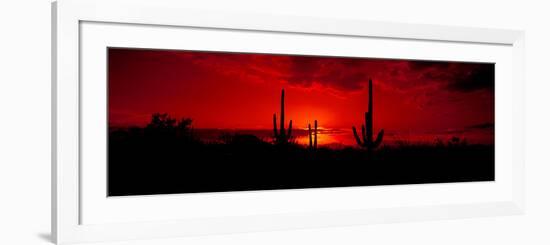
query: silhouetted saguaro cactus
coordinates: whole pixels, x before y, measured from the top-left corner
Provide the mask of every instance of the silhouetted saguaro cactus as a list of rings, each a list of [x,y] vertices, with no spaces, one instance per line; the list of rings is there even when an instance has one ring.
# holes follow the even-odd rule
[[[280,133],[277,129],[277,117],[275,113],[273,115],[273,122],[274,138],[276,143],[282,144],[287,143],[290,141],[292,134],[292,120],[289,121],[288,131],[285,131],[284,113],[284,104],[285,92],[283,88],[281,95],[281,101],[280,122]]]
[[[312,150],[316,150],[317,148],[317,120],[315,120],[314,125],[314,130],[312,133],[311,124],[308,124],[308,128],[309,142],[309,149]],[[312,142],[312,135],[314,136],[314,140]]]
[[[365,124],[361,126],[362,140],[361,140],[354,125],[352,128],[355,138],[358,145],[371,151],[380,145],[382,141],[384,133],[383,129],[379,132],[375,140],[373,142],[373,100],[372,85],[372,81],[373,80],[369,79],[369,95],[368,110],[365,114]]]

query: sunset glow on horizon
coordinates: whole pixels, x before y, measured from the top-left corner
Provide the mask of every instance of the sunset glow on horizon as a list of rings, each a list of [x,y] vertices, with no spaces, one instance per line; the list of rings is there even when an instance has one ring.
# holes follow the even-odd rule
[[[281,90],[285,89],[285,123],[292,119],[294,129],[307,130],[308,124],[318,120],[320,130],[341,130],[346,144],[353,143],[353,138],[348,140],[352,125],[360,128],[364,121],[364,114],[368,109],[368,79],[373,81],[373,109],[374,131],[384,129],[388,134],[389,139],[414,139],[424,137],[428,140],[440,137],[445,139],[455,135],[486,144],[494,144],[494,64],[435,61],[419,61],[384,59],[283,55],[217,52],[108,48],[108,117],[109,127],[145,126],[150,120],[153,113],[167,113],[175,118],[191,118],[195,129],[234,129],[269,130],[273,129],[272,118],[274,112],[279,118]],[[319,144],[337,143],[343,140],[334,135],[320,135]]]

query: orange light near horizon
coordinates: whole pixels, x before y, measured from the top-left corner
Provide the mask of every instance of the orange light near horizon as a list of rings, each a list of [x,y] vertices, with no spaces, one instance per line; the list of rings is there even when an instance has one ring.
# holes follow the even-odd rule
[[[342,133],[343,132],[335,133],[331,132],[331,130],[321,129],[318,128],[317,138],[317,142],[318,146],[337,145],[353,145],[352,136],[348,132]],[[307,129],[305,129],[306,134],[301,134],[295,137],[296,143],[303,145],[309,145],[309,135]],[[312,133],[312,140],[314,140],[314,137]]]
[[[311,110],[301,110],[299,105],[296,110],[292,110],[288,112],[288,120],[292,119],[294,125],[298,128],[303,128],[307,130],[309,123],[313,129],[315,121],[317,119],[318,128],[330,128],[336,126],[333,122],[334,122],[331,112],[327,111],[322,108],[315,108]]]
[[[319,130],[344,129],[349,133],[352,126],[359,127],[364,123],[364,114],[368,109],[368,92],[363,83],[372,77],[374,104],[374,130],[401,131],[410,130],[414,133],[429,131],[440,132],[444,129],[468,129],[473,126],[494,123],[494,85],[479,82],[488,74],[474,73],[481,70],[494,69],[494,65],[456,62],[433,62],[381,59],[235,53],[111,48],[108,51],[108,118],[110,127],[145,126],[150,120],[153,113],[167,113],[176,118],[186,117],[193,119],[193,127],[203,129],[238,129],[273,130],[272,117],[274,113],[280,118],[281,89],[285,88],[285,129],[292,119],[294,129],[305,130],[317,120]],[[340,138],[338,134],[318,134],[318,145],[353,141],[353,135]],[[478,74],[470,79],[463,74]],[[309,138],[297,140],[303,142]]]

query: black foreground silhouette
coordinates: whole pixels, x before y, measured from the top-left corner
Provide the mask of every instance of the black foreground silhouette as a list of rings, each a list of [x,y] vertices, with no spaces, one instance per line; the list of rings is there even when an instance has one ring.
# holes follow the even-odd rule
[[[192,119],[184,118],[177,120],[166,114],[154,113],[147,127],[139,128],[110,128],[109,133],[108,158],[108,196],[164,194],[212,192],[358,186],[483,181],[494,181],[494,146],[469,144],[455,136],[448,142],[438,141],[432,144],[409,144],[405,143],[394,146],[382,145],[383,129],[373,141],[372,110],[372,99],[369,98],[369,110],[365,115],[365,119],[360,138],[354,126],[353,130],[358,146],[339,149],[317,146],[317,119],[313,129],[308,124],[309,145],[300,145],[295,142],[291,119],[285,130],[284,105],[284,89],[281,98],[280,125],[277,129],[277,115],[273,114],[273,137],[269,139],[262,139],[252,134],[232,133],[221,133],[216,141],[205,141],[200,139],[192,127]],[[369,81],[369,93],[372,98],[372,82]]]

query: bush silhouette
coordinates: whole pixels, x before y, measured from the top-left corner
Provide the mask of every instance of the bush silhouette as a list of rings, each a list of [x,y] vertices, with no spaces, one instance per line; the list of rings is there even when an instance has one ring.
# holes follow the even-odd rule
[[[146,136],[159,139],[174,139],[176,138],[184,140],[190,140],[194,139],[191,126],[192,124],[192,119],[183,117],[179,120],[174,119],[167,113],[155,113],[151,115],[151,120],[145,128],[145,132]]]

